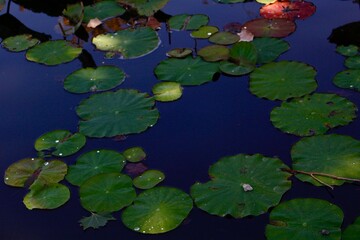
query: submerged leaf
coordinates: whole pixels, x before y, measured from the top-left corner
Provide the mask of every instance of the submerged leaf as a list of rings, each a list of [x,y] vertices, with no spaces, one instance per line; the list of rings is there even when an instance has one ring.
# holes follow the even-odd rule
[[[101,213],[99,214],[95,213],[91,213],[91,216],[85,217],[84,217],[79,221],[81,226],[83,227],[83,230],[85,230],[89,228],[97,229],[106,225],[108,221],[113,220],[117,220],[109,213]]]

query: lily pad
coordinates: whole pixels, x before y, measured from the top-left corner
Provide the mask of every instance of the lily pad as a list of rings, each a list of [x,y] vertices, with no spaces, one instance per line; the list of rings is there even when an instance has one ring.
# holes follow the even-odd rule
[[[159,45],[160,41],[156,31],[149,27],[141,27],[134,29],[127,29],[118,31],[114,33],[101,34],[93,38],[92,42],[96,47],[98,49],[104,51],[116,52],[121,54],[124,58],[128,59],[140,57],[150,53],[156,49]]]
[[[146,154],[144,150],[140,147],[131,147],[133,148],[129,148],[124,151],[123,154],[125,158],[128,162],[139,162],[145,159],[146,158]]]
[[[126,90],[122,89],[115,92],[109,92],[93,95],[82,101],[76,110],[78,116],[82,119],[79,124],[80,132],[90,137],[113,137],[118,135],[122,135],[142,132],[156,123],[159,116],[158,110],[153,108],[155,103],[154,99],[149,97],[146,93],[140,93],[135,90]]]
[[[294,99],[288,102],[283,102],[280,107],[277,107],[272,110],[270,117],[272,124],[277,128],[284,132],[301,136],[308,136],[324,134],[330,129],[339,126],[343,126],[349,124],[356,116],[357,108],[355,104],[348,100],[335,94],[326,94],[316,93],[312,95]]]
[[[155,234],[167,232],[174,229],[180,225],[183,220],[187,217],[193,206],[192,200],[189,195],[178,189],[166,187],[155,187],[157,188],[150,189],[143,192],[135,199],[134,204],[126,208],[122,215],[122,220],[126,227],[138,232],[146,234]]]
[[[285,37],[289,35],[295,31],[296,27],[295,23],[292,21],[284,19],[271,19],[259,18],[247,22],[243,25],[243,29],[245,29],[249,31],[256,37],[273,37],[280,38]]]
[[[255,95],[261,98],[266,98],[270,100],[285,100],[290,98],[303,96],[312,92],[318,87],[315,78],[316,72],[314,68],[304,63],[287,61],[282,61],[280,62],[274,62],[263,65],[253,71],[250,76],[250,91]]]
[[[349,225],[345,230],[342,235],[342,240],[357,240],[359,238],[360,234],[360,217],[358,217],[353,224]]]
[[[291,152],[292,158],[292,166],[294,170],[310,173],[316,173],[325,174],[345,178],[360,179],[360,141],[356,140],[349,136],[333,134],[331,135],[321,135],[302,139],[294,145]],[[294,175],[302,181],[309,182],[317,186],[323,186],[325,182],[328,185],[341,185],[346,181],[324,176],[318,174],[314,174],[315,179],[309,175],[302,173]]]
[[[188,56],[192,54],[192,49],[188,48],[176,48],[174,49],[173,49],[167,52],[166,54],[168,57],[177,58],[183,58]]]
[[[37,151],[49,151],[52,155],[57,156],[63,157],[71,155],[77,152],[84,146],[86,142],[86,138],[83,134],[79,133],[72,134],[69,130],[56,130],[49,132],[42,135],[36,140],[34,146]]]
[[[295,199],[282,203],[273,209],[270,215],[270,223],[266,227],[266,236],[268,240],[302,240],[306,239],[319,240],[341,240],[341,225],[343,221],[343,212],[339,207],[324,200],[308,198],[310,199]]]
[[[28,34],[21,34],[23,35],[18,35],[4,39],[1,44],[2,44],[2,46],[10,51],[14,52],[18,52],[26,50],[34,46],[40,42],[38,39],[34,38],[33,37],[32,35]]]
[[[191,194],[197,206],[201,209],[211,214],[221,216],[231,215],[236,218],[240,218],[251,215],[256,216],[265,213],[269,208],[278,204],[282,196],[290,188],[291,183],[288,179],[290,175],[280,169],[286,167],[278,158],[271,158],[265,157],[259,154],[249,155],[240,154],[238,155],[223,158],[209,168],[209,173],[211,180],[206,183],[195,183],[191,188]]]
[[[26,56],[27,60],[47,65],[56,65],[73,61],[73,60],[79,56],[82,51],[82,48],[72,46],[69,41],[61,40],[55,40],[53,41],[48,41],[37,45],[30,49],[26,52]]]
[[[268,4],[278,1],[276,0],[256,0],[256,2],[264,4]]]
[[[345,61],[345,65],[347,68],[354,69],[360,69],[360,55],[356,55],[358,56],[348,57]]]
[[[239,41],[240,39],[241,38],[237,35],[230,32],[218,32],[210,36],[209,41],[216,44],[223,45],[228,45],[233,44]]]
[[[109,213],[103,213],[99,214],[95,213],[91,213],[91,216],[82,218],[79,222],[80,222],[80,224],[83,228],[83,230],[85,230],[89,228],[97,229],[106,225],[108,221],[113,220],[117,220]]]
[[[201,39],[206,39],[208,38],[219,31],[220,30],[216,27],[214,26],[210,26],[206,25],[208,26],[203,26],[198,29],[199,30],[193,31],[190,35],[191,37]]]
[[[64,88],[68,91],[72,93],[83,93],[109,90],[119,85],[123,82],[125,78],[125,74],[120,68],[113,66],[100,66],[96,68],[85,68],[77,70],[66,77],[64,81]]]
[[[172,16],[169,20],[169,25],[170,29],[175,30],[181,31],[182,30],[196,30],[203,26],[208,24],[209,20],[209,17],[205,15],[199,14],[193,15],[183,14],[179,14],[181,15],[176,15]]]
[[[165,179],[165,174],[158,170],[147,170],[139,176],[133,179],[133,182],[134,186],[140,189],[149,189],[154,187]]]
[[[111,150],[102,149],[100,150],[94,150],[81,155],[77,160],[75,165],[69,166],[68,174],[67,174],[66,178],[71,184],[79,186],[83,184],[86,180],[93,176],[104,173],[120,173],[126,163],[125,159],[123,155],[115,151]]]
[[[227,60],[229,57],[230,50],[227,47],[219,45],[210,45],[203,48],[198,51],[198,55],[202,57],[205,61],[214,62],[223,60]]]
[[[333,80],[333,83],[337,86],[341,88],[353,89],[359,91],[360,91],[360,69],[348,69],[350,70],[345,70],[336,74]]]
[[[91,19],[95,19],[96,18],[100,20],[104,20],[108,18],[117,16],[122,14],[125,13],[125,9],[116,2],[114,1],[101,1],[103,2],[98,2],[92,5],[89,5],[84,8],[84,15],[83,22],[88,23]]]
[[[256,38],[251,42],[255,45],[257,52],[258,56],[257,63],[262,64],[271,62],[277,59],[281,54],[285,52],[290,48],[289,44],[285,41],[281,39],[273,38]]]
[[[336,51],[340,54],[344,56],[356,56],[358,54],[359,48],[358,46],[354,45],[347,45],[349,46],[339,45],[341,46],[337,46]]]
[[[174,101],[178,99],[182,96],[182,88],[180,84],[181,83],[173,82],[160,82],[162,83],[157,83],[157,84],[153,86],[152,91],[154,95],[155,100],[159,101],[164,102]]]
[[[81,204],[85,209],[89,211],[98,213],[107,212],[115,212],[132,203],[136,196],[135,190],[132,186],[132,182],[131,178],[126,175],[118,173],[107,173],[94,176],[90,178],[80,186],[80,196]]]
[[[164,81],[168,81],[177,82],[183,85],[200,85],[204,83],[212,80],[214,76],[218,71],[218,64],[204,61],[199,57],[193,58],[189,57],[182,59],[176,59],[172,58],[164,60],[158,64],[154,71],[158,79]]]
[[[139,15],[151,16],[156,12],[164,7],[169,1],[170,0],[118,0],[118,2],[128,5],[136,9]]]
[[[245,66],[240,65],[227,61],[222,61],[219,66],[220,70],[224,73],[235,76],[238,76],[245,75],[251,72],[256,67],[252,66],[248,65],[249,66],[243,65]]]
[[[313,3],[301,0],[296,0],[294,1],[276,2],[263,6],[260,10],[260,15],[265,18],[270,19],[280,19],[278,18],[291,20],[300,19],[305,19],[309,17],[314,14],[316,10],[316,6]]]

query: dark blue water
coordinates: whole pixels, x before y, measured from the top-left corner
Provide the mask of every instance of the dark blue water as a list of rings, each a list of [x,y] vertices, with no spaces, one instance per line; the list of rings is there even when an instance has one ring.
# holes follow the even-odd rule
[[[71,165],[81,153],[98,148],[106,148],[122,151],[129,147],[142,146],[148,154],[146,165],[150,168],[162,170],[167,176],[162,185],[177,187],[189,192],[189,187],[197,181],[208,181],[207,168],[221,157],[241,153],[251,154],[259,153],[269,156],[279,156],[285,163],[290,164],[290,148],[300,138],[282,133],[273,127],[269,120],[270,110],[281,103],[257,98],[248,91],[248,77],[230,77],[220,76],[219,80],[197,87],[185,87],[183,97],[174,103],[156,103],[161,115],[159,123],[144,133],[129,136],[123,141],[115,141],[111,139],[88,139],[86,147],[77,154],[64,160]],[[0,48],[0,170],[2,174],[10,164],[23,158],[37,156],[33,146],[34,140],[43,133],[57,129],[77,130],[78,119],[75,113],[75,106],[88,95],[74,95],[63,90],[62,81],[68,74],[81,67],[81,62],[77,60],[67,64],[51,67],[25,61],[25,53],[12,53]],[[70,202],[58,209],[49,211],[27,210],[21,201],[27,190],[12,188],[1,184],[0,239],[54,239],[169,239],[173,240],[196,239],[245,239],[256,240],[265,239],[264,232],[265,226],[268,222],[268,214],[242,219],[223,218],[210,215],[194,207],[189,216],[179,228],[165,234],[152,236],[142,235],[129,230],[119,221],[111,221],[105,228],[83,231],[78,224],[79,219],[89,214],[79,205],[77,188],[71,188],[72,194]],[[315,15],[303,21],[297,21],[297,31],[285,39],[290,43],[291,49],[280,57],[280,59],[302,61],[315,67],[317,71],[318,92],[335,92],[348,98],[360,106],[360,93],[339,89],[332,84],[333,75],[344,69],[343,63],[344,58],[336,53],[334,44],[329,43],[327,39],[333,29],[344,24],[360,20],[359,6],[351,1],[313,1],[317,8]],[[158,82],[153,73],[154,67],[165,58],[165,52],[176,47],[194,47],[194,40],[189,37],[189,32],[174,32],[171,37],[173,44],[169,45],[168,36],[164,28],[159,33],[162,40],[161,47],[148,56],[134,60],[104,59],[102,52],[96,51],[90,43],[83,44],[93,57],[97,65],[112,64],[121,67],[129,76],[120,87],[137,89],[149,93],[153,85]],[[172,0],[162,11],[172,15],[183,13],[203,13],[210,17],[210,24],[220,27],[229,22],[244,22],[259,16],[260,5],[256,3],[225,5],[216,4],[209,0]],[[350,224],[360,213],[360,186],[347,184],[330,191],[323,187],[319,188],[293,179],[293,188],[283,196],[283,200],[301,197],[313,197],[325,199],[341,207],[345,213],[344,226]],[[51,34],[53,39],[60,39],[61,35],[54,30],[58,18],[21,9],[18,5],[12,4],[10,12],[24,24],[35,31]],[[360,120],[358,119],[349,125],[331,131],[360,139]],[[207,41],[199,41],[198,48],[207,45]],[[115,217],[121,217],[118,212]]]

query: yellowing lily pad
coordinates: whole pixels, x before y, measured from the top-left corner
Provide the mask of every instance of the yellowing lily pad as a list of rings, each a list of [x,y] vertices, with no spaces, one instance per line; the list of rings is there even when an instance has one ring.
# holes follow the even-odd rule
[[[227,47],[219,45],[210,45],[203,48],[198,51],[198,55],[202,57],[205,61],[214,62],[218,61],[227,60],[229,57],[230,50]]]
[[[178,99],[182,96],[182,88],[180,84],[181,83],[173,82],[160,82],[162,83],[157,83],[157,84],[153,86],[152,91],[154,95],[155,100],[159,101],[164,102],[174,101]]]
[[[27,34],[21,34],[23,35],[18,35],[4,39],[1,44],[2,46],[10,51],[14,52],[18,52],[26,50],[34,46],[40,42],[38,39],[32,37],[34,36]]]
[[[173,49],[167,52],[166,54],[168,57],[177,58],[183,58],[188,56],[192,54],[192,49],[188,48],[176,48],[174,49]]]

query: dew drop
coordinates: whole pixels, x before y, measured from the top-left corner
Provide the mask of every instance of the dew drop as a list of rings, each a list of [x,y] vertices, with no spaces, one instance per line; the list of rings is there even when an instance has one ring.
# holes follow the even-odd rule
[[[135,227],[134,230],[135,231],[139,231],[141,229],[139,227]]]
[[[59,143],[60,141],[59,140],[55,140],[55,143]]]
[[[160,180],[163,178],[161,177],[157,178]]]
[[[6,176],[5,180],[9,180],[8,176],[7,178]]]
[[[59,156],[62,156],[63,154],[64,153],[59,153]]]
[[[99,149],[98,151],[97,149],[96,153],[100,153]]]
[[[49,165],[49,162],[45,162],[44,164],[45,166]]]

